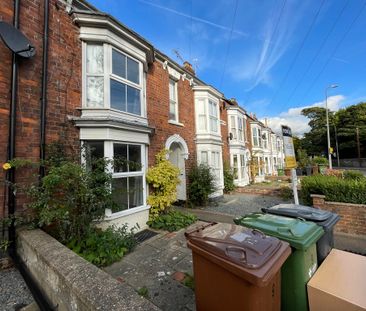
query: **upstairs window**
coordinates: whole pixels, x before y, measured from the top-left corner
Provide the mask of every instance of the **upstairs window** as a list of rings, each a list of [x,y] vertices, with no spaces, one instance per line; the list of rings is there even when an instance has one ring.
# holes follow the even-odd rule
[[[121,111],[137,115],[141,115],[142,97],[143,90],[142,75],[142,64],[129,56],[113,48],[107,44],[88,44],[86,45],[85,84],[86,89],[85,92],[85,106],[89,108],[112,108]]]
[[[113,49],[112,50],[112,71],[110,77],[110,107],[122,111],[138,115],[141,115],[141,92],[142,88],[140,84],[139,63],[127,56]]]
[[[169,120],[178,122],[178,108],[177,89],[177,83],[175,80],[171,79],[169,81],[169,98],[170,102],[169,107]]]
[[[231,116],[230,119],[231,131],[233,139],[236,140],[237,138],[237,133],[235,116]]]
[[[253,144],[254,146],[258,147],[259,145],[258,129],[255,127],[252,128]]]
[[[87,107],[92,107],[96,108],[104,106],[104,52],[103,45],[89,44],[88,43],[86,51],[86,103]]]
[[[268,149],[268,135],[265,133],[264,132],[262,137],[263,139],[263,147],[264,149]]]
[[[215,133],[218,132],[218,113],[217,104],[214,102],[210,100],[209,101],[209,117],[210,131]]]
[[[237,118],[238,124],[238,138],[240,141],[244,141],[243,125],[243,119],[240,117]]]
[[[202,102],[203,103],[199,103],[198,108],[198,127],[200,131],[205,131],[207,130],[206,115],[206,107],[204,103]]]

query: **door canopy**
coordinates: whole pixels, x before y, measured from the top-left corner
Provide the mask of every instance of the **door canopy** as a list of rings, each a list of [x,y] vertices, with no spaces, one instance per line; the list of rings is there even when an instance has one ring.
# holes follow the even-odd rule
[[[187,160],[189,156],[188,146],[187,145],[185,141],[180,135],[176,134],[169,137],[166,142],[165,147],[168,150],[170,150],[170,148],[173,143],[177,143],[178,144],[182,147],[183,153],[184,154],[182,154],[185,160]]]

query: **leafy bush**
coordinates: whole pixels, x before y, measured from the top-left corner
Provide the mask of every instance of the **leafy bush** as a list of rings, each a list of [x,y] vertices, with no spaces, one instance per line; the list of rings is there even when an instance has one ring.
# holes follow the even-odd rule
[[[151,220],[159,216],[160,213],[167,211],[171,207],[172,203],[176,201],[177,197],[177,193],[176,188],[180,181],[179,178],[179,169],[173,165],[170,161],[168,161],[166,156],[168,151],[164,149],[156,155],[156,164],[148,170],[146,177],[147,181],[152,188],[152,190],[147,200],[148,204],[151,206],[150,211],[150,218]]]
[[[103,158],[94,161],[92,170],[83,165],[66,160],[60,161],[57,165],[48,167],[48,174],[41,181],[41,185],[32,185],[29,192],[32,198],[32,202],[29,206],[36,211],[36,225],[42,227],[47,226],[52,224],[55,237],[63,243],[67,243],[71,239],[75,239],[80,242],[89,234],[93,227],[93,221],[100,219],[105,215],[105,208],[110,208],[113,204],[110,188],[111,182],[111,174],[107,173],[105,169],[106,162]]]
[[[113,227],[109,227],[104,231],[94,228],[87,233],[89,234],[81,240],[74,238],[67,243],[68,247],[86,260],[98,266],[106,266],[111,264],[116,261],[120,260],[123,256],[134,248],[137,242],[134,236],[134,232],[135,228],[128,230],[127,224],[119,228]]]
[[[215,177],[211,170],[209,166],[201,164],[192,168],[188,175],[189,182],[188,191],[189,198],[190,202],[196,205],[206,205],[209,199],[209,195],[213,193],[216,189],[215,181]]]
[[[232,191],[235,190],[236,187],[234,183],[234,173],[233,171],[228,164],[229,163],[225,163],[223,172],[224,174],[224,192],[227,193]]]
[[[197,221],[197,217],[195,215],[191,214],[187,214],[177,211],[171,211],[167,213],[160,215],[154,219],[147,222],[148,225],[153,228],[156,229],[166,230],[171,232],[174,231],[184,228],[192,224],[196,221]]]
[[[324,173],[324,175],[329,176],[334,176],[340,178],[342,178],[343,174],[343,170],[331,169],[326,169]]]
[[[366,204],[366,179],[358,180],[347,179],[343,179],[333,176],[327,176],[318,175],[314,176],[309,176],[302,179],[301,186],[301,193],[302,199],[304,204],[308,205],[312,205],[310,194],[318,194],[325,195],[326,201],[342,202],[360,204]]]
[[[346,170],[344,171],[343,172],[343,178],[349,180],[365,180],[366,178],[363,174],[362,172],[355,170]]]
[[[315,156],[312,160],[313,165],[314,164],[321,165],[328,165],[328,159],[324,157]]]
[[[293,198],[293,190],[290,188],[286,186],[281,186],[279,189],[279,195],[282,199],[289,200]]]

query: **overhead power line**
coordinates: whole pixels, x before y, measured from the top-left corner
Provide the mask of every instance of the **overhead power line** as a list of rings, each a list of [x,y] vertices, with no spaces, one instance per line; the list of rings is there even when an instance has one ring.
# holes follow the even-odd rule
[[[282,89],[282,87],[285,83],[299,56],[304,47],[305,43],[309,36],[318,18],[320,12],[325,2],[325,0],[323,0],[320,5],[307,31],[305,36],[302,41],[300,46],[288,69],[277,90],[274,95],[270,101],[270,104],[276,99],[279,93]]]
[[[307,66],[305,71],[301,76],[295,87],[288,98],[286,102],[290,102],[297,90],[300,85],[309,72],[315,61],[318,57],[325,44],[328,40],[330,36],[333,32],[335,28],[336,25],[340,19],[346,8],[349,4],[350,0],[348,0],[342,8],[333,23],[332,26],[329,31],[326,35],[322,43],[317,50],[309,65]]]
[[[363,12],[366,6],[366,0],[358,13],[352,21],[351,23],[334,49],[316,77],[313,80],[310,86],[304,95],[307,97],[310,91],[311,91],[315,84],[318,79],[325,70],[328,65],[330,61],[334,56],[338,49],[341,45],[356,22],[359,19]]]

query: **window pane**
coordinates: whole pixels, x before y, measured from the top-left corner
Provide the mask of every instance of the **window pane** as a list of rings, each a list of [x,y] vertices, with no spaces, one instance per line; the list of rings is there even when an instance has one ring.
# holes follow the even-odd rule
[[[127,78],[128,80],[137,84],[139,84],[139,63],[127,57]]]
[[[113,145],[114,153],[114,172],[126,172],[128,171],[127,162],[128,164],[127,149],[127,145],[125,144],[115,144]]]
[[[104,81],[103,77],[87,77],[87,101],[86,103],[87,107],[103,107],[104,103]]]
[[[217,132],[217,119],[210,117],[210,127],[211,131],[216,132]]]
[[[141,114],[141,109],[140,94],[140,90],[127,86],[127,112],[139,115]]]
[[[117,206],[113,208],[113,212],[116,212],[128,209],[128,195],[127,178],[113,178],[112,183],[112,197]]]
[[[141,166],[142,168],[141,161],[141,146],[137,145],[128,145],[128,152],[129,158],[128,156],[129,171],[141,171]]]
[[[233,167],[234,179],[238,179],[238,157],[239,156],[235,155],[233,157]]]
[[[104,142],[102,141],[86,141],[85,144],[87,150],[86,151],[90,154],[90,158],[95,159],[99,159],[104,157]]]
[[[174,120],[174,122],[177,118],[176,117],[176,104],[174,102],[170,102],[169,111],[169,120]]]
[[[176,82],[172,80],[170,80],[169,83],[169,96],[170,100],[175,101],[176,101]]]
[[[117,109],[122,111],[126,111],[126,85],[118,82],[112,79],[110,81],[110,102],[111,108]]]
[[[142,176],[137,176],[135,177],[129,177],[129,208],[137,207],[143,205],[143,181]]]
[[[87,62],[86,67],[87,73],[92,74],[103,74],[104,68],[103,45],[92,45],[88,44],[87,46],[86,53]]]
[[[113,49],[112,50],[112,73],[119,76],[123,78],[126,78],[126,56],[125,56],[122,54]]]

